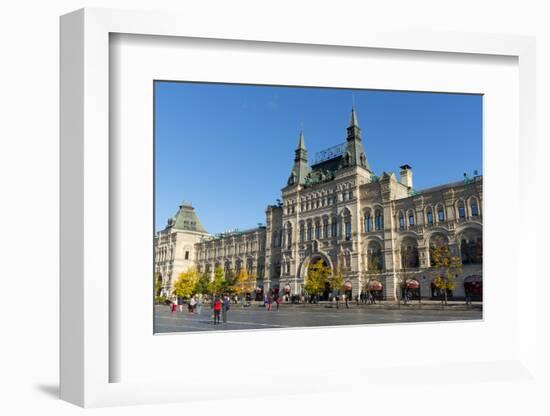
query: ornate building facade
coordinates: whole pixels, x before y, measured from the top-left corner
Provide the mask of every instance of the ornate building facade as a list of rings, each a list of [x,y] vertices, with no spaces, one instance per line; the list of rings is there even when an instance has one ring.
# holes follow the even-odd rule
[[[257,279],[257,291],[280,290],[290,294],[302,294],[310,263],[320,260],[333,271],[339,270],[343,274],[348,295],[353,296],[370,289],[386,299],[398,298],[400,282],[405,282],[418,296],[429,297],[435,295],[430,254],[434,247],[447,245],[451,253],[462,260],[462,273],[456,276],[457,284],[451,295],[461,298],[468,291],[476,297],[481,297],[482,277],[482,176],[477,176],[460,181],[418,191],[413,189],[413,171],[409,165],[401,165],[398,179],[394,173],[384,173],[378,178],[369,166],[355,110],[352,110],[345,143],[318,154],[315,164],[309,165],[303,133],[300,134],[292,168],[286,185],[282,190],[281,202],[267,207],[265,226],[241,232],[226,233],[215,237],[202,233],[190,253],[194,254],[193,261],[200,271],[212,273],[215,267],[236,271],[245,266]],[[166,229],[156,236],[156,252],[162,247],[161,238]],[[184,252],[175,247],[175,256]]]

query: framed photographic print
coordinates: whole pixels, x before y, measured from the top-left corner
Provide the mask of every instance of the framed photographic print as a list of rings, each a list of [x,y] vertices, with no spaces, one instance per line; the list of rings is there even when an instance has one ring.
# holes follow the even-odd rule
[[[531,380],[535,367],[535,307],[527,295],[537,285],[534,262],[520,262],[531,255],[527,243],[535,238],[524,196],[531,190],[525,173],[534,157],[534,41],[529,38],[475,34],[439,34],[344,30],[328,32],[312,24],[310,30],[281,30],[273,24],[236,36],[228,23],[206,28],[186,15],[87,9],[61,17],[61,210],[61,397],[82,407],[207,399],[367,390],[382,397],[430,388],[433,395],[453,383]],[[227,369],[227,361],[241,365],[226,390],[213,392],[211,375]],[[505,230],[518,245],[500,260],[505,245],[502,226],[513,211],[520,226]],[[522,263],[521,285],[517,278]]]

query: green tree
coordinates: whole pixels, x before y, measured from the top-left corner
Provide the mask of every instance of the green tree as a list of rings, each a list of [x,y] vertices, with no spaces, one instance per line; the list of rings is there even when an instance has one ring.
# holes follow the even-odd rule
[[[217,266],[214,270],[214,276],[213,280],[209,282],[208,287],[208,292],[212,294],[219,294],[224,291],[224,290],[226,286],[226,282],[224,278],[224,272],[222,268]]]
[[[191,268],[185,272],[180,273],[174,285],[173,293],[178,297],[187,298],[194,294],[195,289],[199,278],[198,274],[195,268]]]
[[[196,287],[195,289],[195,293],[201,294],[205,294],[209,293],[209,287],[210,279],[208,273],[207,274],[206,272],[201,274],[197,281]]]
[[[338,292],[343,291],[344,282],[344,278],[339,268],[327,279],[334,294],[334,292]]]
[[[430,258],[432,266],[432,273],[435,275],[434,282],[435,287],[443,291],[444,296],[441,302],[447,305],[448,298],[447,291],[456,289],[456,275],[462,273],[462,264],[460,258],[451,255],[448,245],[441,245],[430,248]]]
[[[304,289],[308,294],[313,295],[318,295],[322,293],[325,289],[325,285],[328,281],[329,276],[331,271],[329,267],[325,265],[323,261],[321,259],[309,265],[307,275],[306,281],[304,285]]]
[[[159,273],[155,271],[154,276],[154,299],[155,303],[162,303],[166,300],[166,296],[161,296],[162,284]]]

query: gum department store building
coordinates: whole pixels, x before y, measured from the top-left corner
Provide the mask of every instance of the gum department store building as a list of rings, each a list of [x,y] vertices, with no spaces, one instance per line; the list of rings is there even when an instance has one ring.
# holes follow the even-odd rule
[[[361,137],[361,132],[354,109],[352,110],[345,143],[318,153],[315,164],[309,166],[303,132],[300,136],[288,182],[282,190],[281,202],[267,207],[265,225],[249,230],[228,232],[212,236],[203,228],[192,206],[184,203],[165,228],[155,236],[155,270],[164,293],[169,293],[179,273],[194,265],[200,272],[208,272],[212,277],[215,266],[238,273],[243,266],[256,277],[257,295],[272,289],[289,294],[301,294],[309,264],[321,259],[333,271],[338,269],[342,272],[348,294],[354,296],[368,289],[376,292],[379,298],[393,299],[399,295],[400,282],[402,278],[417,296],[429,297],[436,295],[430,265],[430,246],[448,245],[450,252],[462,259],[463,271],[457,278],[457,285],[451,296],[462,298],[467,288],[478,300],[482,293],[482,176],[417,191],[413,189],[413,169],[407,165],[401,166],[399,179],[392,173],[384,173],[378,178],[370,168]]]

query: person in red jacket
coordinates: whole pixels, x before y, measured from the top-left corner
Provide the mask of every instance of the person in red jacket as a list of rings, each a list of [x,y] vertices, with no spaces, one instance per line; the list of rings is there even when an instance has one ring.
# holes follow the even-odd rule
[[[216,297],[214,301],[213,302],[212,306],[214,314],[214,323],[215,325],[220,323],[220,314],[222,306],[222,303],[219,297]]]

